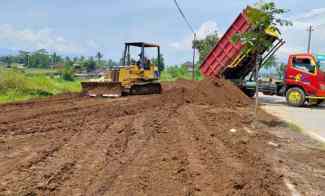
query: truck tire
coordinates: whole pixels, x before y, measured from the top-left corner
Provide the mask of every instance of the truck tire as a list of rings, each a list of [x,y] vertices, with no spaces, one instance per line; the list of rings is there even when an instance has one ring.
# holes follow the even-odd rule
[[[306,100],[306,97],[304,92],[301,88],[295,87],[288,89],[286,93],[286,99],[288,104],[292,106],[298,107],[302,107],[304,104]]]

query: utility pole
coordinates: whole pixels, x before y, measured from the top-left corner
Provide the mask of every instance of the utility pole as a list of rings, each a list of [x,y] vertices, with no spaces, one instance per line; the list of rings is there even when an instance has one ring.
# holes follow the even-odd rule
[[[308,40],[307,53],[311,53],[311,47],[312,33],[314,30],[312,26],[313,25],[310,25],[307,30],[308,32]]]
[[[192,79],[194,82],[195,78],[195,63],[196,51],[194,43],[195,43],[196,39],[196,33],[194,33],[194,39],[193,40],[195,41],[192,42],[193,46],[193,54],[192,69]]]
[[[256,59],[255,75],[256,87],[256,91],[255,108],[255,118],[256,122],[258,118],[258,114],[259,98],[259,70],[262,65],[261,66],[262,62],[262,56],[261,54],[257,54]]]
[[[193,44],[195,43],[196,39],[196,33],[192,25],[187,18],[184,13],[177,1],[178,0],[174,0],[174,2],[180,14],[184,20],[187,25],[189,29],[193,34],[193,38],[194,38],[192,43],[193,47],[193,54],[192,75],[192,79],[194,82],[195,78],[195,64],[196,50],[194,45]]]
[[[30,54],[29,53],[26,55],[27,59],[27,67],[29,67],[30,58]]]

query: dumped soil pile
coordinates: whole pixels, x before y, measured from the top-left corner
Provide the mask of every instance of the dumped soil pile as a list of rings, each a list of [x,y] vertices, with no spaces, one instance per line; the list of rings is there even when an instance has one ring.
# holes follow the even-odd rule
[[[262,129],[257,130],[251,126],[253,114],[249,106],[249,99],[227,81],[204,80],[200,82],[182,81],[163,84],[164,92],[160,95],[122,97],[118,99],[96,99],[73,95],[66,95],[49,99],[17,104],[0,105],[0,195],[198,195],[290,195],[283,179],[283,174],[277,171],[268,155],[274,150],[267,143],[277,139]]]
[[[199,82],[198,83],[191,91],[190,96],[191,94],[191,99],[196,103],[206,104],[221,105],[228,107],[239,106],[247,105],[250,101],[248,97],[240,90],[236,87],[229,81],[225,80],[206,79]]]
[[[224,106],[229,107],[243,106],[247,106],[251,101],[242,91],[233,85],[230,81],[224,80],[218,79],[220,80],[212,79],[207,79],[195,82],[187,80],[179,80],[174,83],[167,83],[163,84],[164,88],[164,94],[177,94],[179,89],[183,89],[182,93],[184,97],[184,100],[188,103],[192,103],[206,105]]]

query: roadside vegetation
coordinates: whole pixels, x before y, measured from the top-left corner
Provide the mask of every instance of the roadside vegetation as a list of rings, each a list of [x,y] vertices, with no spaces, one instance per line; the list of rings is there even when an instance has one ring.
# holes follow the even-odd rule
[[[5,103],[9,102],[26,100],[30,99],[50,96],[63,93],[72,92],[79,92],[81,88],[80,86],[80,82],[75,80],[71,81],[65,80],[61,75],[55,76],[50,76],[43,73],[30,73],[15,69],[0,69],[0,103]]]
[[[80,81],[74,78],[74,73],[91,73],[109,67],[113,67],[119,64],[110,59],[106,60],[102,60],[103,56],[99,51],[94,56],[86,57],[82,56],[78,57],[61,56],[56,53],[49,53],[46,49],[41,49],[33,52],[25,51],[19,51],[17,55],[0,56],[0,103],[26,100],[34,98],[45,97],[68,92],[80,92],[81,88]]]
[[[191,80],[192,78],[192,72],[185,66],[184,65],[178,66],[174,65],[176,66],[170,66],[166,67],[164,71],[162,71],[161,76],[161,81],[175,81],[180,79]],[[195,73],[195,79],[197,80],[201,80],[202,78],[201,74],[198,68],[196,68]]]

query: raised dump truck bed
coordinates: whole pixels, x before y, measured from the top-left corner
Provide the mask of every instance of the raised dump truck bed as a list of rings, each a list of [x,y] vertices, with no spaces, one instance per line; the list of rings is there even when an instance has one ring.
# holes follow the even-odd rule
[[[231,39],[236,33],[241,32],[243,33],[248,31],[251,26],[245,14],[244,10],[236,19],[234,22],[223,36],[218,42],[214,48],[205,59],[200,67],[202,73],[206,76],[211,76],[213,77],[218,75],[224,71],[227,67],[229,65],[238,57],[241,52],[243,45],[240,43],[235,44],[231,43]]]
[[[254,54],[245,51],[243,45],[239,42],[234,44],[231,40],[233,36],[237,33],[244,33],[252,30],[252,26],[249,20],[248,15],[254,8],[248,7],[242,11],[219,41],[206,58],[201,65],[200,68],[202,74],[207,77],[219,77],[221,76],[227,79],[236,80],[238,83],[238,80],[242,80],[252,72],[254,71]],[[270,39],[275,43],[272,49],[266,47],[264,51],[269,51],[264,57],[264,61],[275,53],[277,49],[283,45],[283,41],[278,39],[276,34],[266,30],[260,33],[265,33],[269,35]]]

